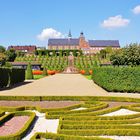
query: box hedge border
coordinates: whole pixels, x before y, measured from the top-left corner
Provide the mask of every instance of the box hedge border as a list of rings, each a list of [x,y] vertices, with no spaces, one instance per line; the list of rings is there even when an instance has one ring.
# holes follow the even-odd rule
[[[30,128],[33,123],[35,119],[35,115],[36,117],[35,113],[31,112],[26,112],[22,111],[24,112],[15,112],[9,113],[0,118],[0,122],[1,126],[3,123],[7,121],[14,116],[20,116],[25,115],[30,116],[29,119],[24,126],[24,127],[14,134],[9,135],[5,136],[0,136],[0,139],[3,140],[19,140],[23,138],[21,137],[24,137]]]
[[[118,101],[122,102],[120,101],[127,102],[139,102],[140,104],[140,98],[123,97],[108,96],[0,96],[0,100],[7,100],[11,101],[9,100],[18,101]]]
[[[40,133],[39,132],[35,133],[35,135],[29,140],[35,140],[43,138],[47,139],[58,140],[113,140],[109,138],[94,137],[86,137],[88,138],[79,136],[66,135],[60,134],[46,133]]]
[[[80,113],[79,116],[73,116],[73,114],[70,116],[64,116],[60,117],[59,125],[58,129],[58,133],[66,135],[72,135],[85,136],[89,136],[110,135],[129,136],[140,136],[140,125],[130,125],[132,124],[139,123],[140,121],[140,113],[136,114],[119,116],[96,116],[112,112],[120,109],[123,108],[131,110],[135,110],[136,109],[132,107],[135,106],[137,106],[137,104],[133,104],[135,105],[121,106],[112,108],[101,111],[93,112],[95,113],[94,116],[90,116],[84,115],[86,116],[80,116]],[[93,130],[94,129],[96,130]]]
[[[79,115],[83,113],[87,113],[87,114],[91,112],[91,111],[95,111],[104,109],[108,107],[108,104],[107,103],[103,103],[99,102],[101,103],[96,105],[98,106],[93,105],[93,107],[90,107],[84,110],[74,110],[76,111],[70,110],[66,110],[60,111],[60,110],[48,112],[46,112],[46,115],[45,115],[47,119],[55,119],[61,117],[59,116],[68,115],[72,115],[76,114],[74,115],[78,114]],[[83,105],[82,103],[80,107],[87,107],[87,104]]]

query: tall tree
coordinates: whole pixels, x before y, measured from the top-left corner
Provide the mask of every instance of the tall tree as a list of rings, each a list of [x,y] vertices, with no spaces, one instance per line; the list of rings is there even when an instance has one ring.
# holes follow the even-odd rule
[[[15,60],[16,56],[16,51],[13,49],[8,50],[6,51],[7,61],[10,61],[11,62]]]
[[[0,45],[0,53],[4,53],[6,50],[4,46]]]

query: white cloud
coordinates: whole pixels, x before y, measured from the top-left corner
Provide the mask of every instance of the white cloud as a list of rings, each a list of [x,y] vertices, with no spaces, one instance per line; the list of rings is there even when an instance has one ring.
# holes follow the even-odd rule
[[[63,36],[64,35],[60,32],[52,28],[46,28],[42,30],[42,31],[37,37],[39,40],[44,41],[50,38],[62,38]]]
[[[133,9],[132,10],[134,14],[140,14],[140,5],[137,6]]]
[[[123,18],[122,15],[116,15],[118,16],[110,17],[106,20],[105,19],[101,25],[102,27],[110,29],[115,28],[123,27],[128,25],[130,21],[131,20]]]

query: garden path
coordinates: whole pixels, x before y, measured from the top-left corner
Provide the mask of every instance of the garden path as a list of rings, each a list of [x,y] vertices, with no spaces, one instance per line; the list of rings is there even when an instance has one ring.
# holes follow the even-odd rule
[[[140,94],[122,93],[110,93],[106,91],[97,85],[91,80],[89,80],[82,75],[80,74],[57,74],[55,75],[46,77],[38,80],[34,80],[30,83],[21,85],[11,89],[8,89],[0,91],[0,96],[4,95],[7,96],[119,96],[132,97],[136,97],[140,98]]]

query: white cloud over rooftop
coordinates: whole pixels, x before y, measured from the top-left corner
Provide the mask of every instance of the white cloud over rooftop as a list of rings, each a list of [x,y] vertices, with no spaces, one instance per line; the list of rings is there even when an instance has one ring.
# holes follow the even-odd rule
[[[116,15],[118,16],[110,17],[102,22],[101,26],[105,28],[110,29],[116,28],[123,27],[127,26],[130,22],[130,20],[128,19],[123,18],[122,15]]]
[[[37,37],[40,41],[44,41],[50,38],[62,38],[63,36],[64,35],[60,32],[52,28],[46,28],[42,30],[42,31]]]

